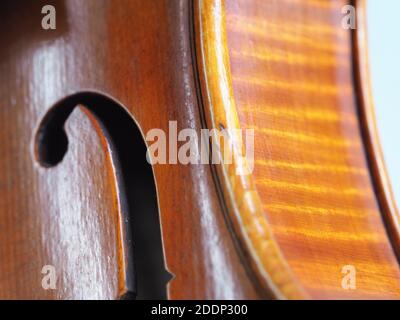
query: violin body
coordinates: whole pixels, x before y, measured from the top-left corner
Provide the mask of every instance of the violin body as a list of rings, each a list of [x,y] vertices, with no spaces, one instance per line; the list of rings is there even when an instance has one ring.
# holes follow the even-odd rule
[[[0,299],[119,299],[123,298],[214,299],[396,299],[400,297],[399,234],[399,216],[390,191],[374,127],[368,84],[367,60],[362,35],[364,21],[363,2],[357,0],[358,30],[346,30],[341,27],[342,9],[348,1],[284,0],[182,0],[166,1],[118,0],[52,0],[31,2],[5,1],[1,2],[0,105]],[[174,135],[184,129],[252,129],[254,133],[254,167],[251,173],[237,174],[238,157],[229,164],[181,164],[168,146],[168,162],[149,164],[146,152],[154,140],[147,134],[156,128],[171,136],[171,122],[177,123]],[[51,4],[56,10],[56,28],[44,30],[42,7]],[[231,146],[234,154],[240,147],[232,137]],[[348,274],[355,277],[348,282]]]

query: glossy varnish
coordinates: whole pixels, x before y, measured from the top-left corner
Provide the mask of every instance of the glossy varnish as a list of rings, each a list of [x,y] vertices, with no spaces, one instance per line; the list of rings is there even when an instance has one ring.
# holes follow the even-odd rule
[[[41,8],[47,1],[24,3],[0,2],[0,39],[0,298],[75,299],[101,298],[112,299],[124,297],[131,289],[124,224],[124,190],[119,179],[126,173],[117,161],[117,155],[103,122],[97,115],[97,96],[112,100],[114,106],[103,105],[110,116],[121,111],[143,136],[151,129],[158,128],[168,132],[170,121],[177,121],[178,130],[185,128],[251,128],[255,130],[255,169],[253,175],[235,175],[235,165],[154,165],[153,169],[162,235],[166,269],[173,275],[168,285],[168,297],[192,299],[323,298],[399,298],[400,270],[393,249],[399,236],[390,221],[376,178],[380,168],[371,166],[372,148],[368,148],[362,97],[352,34],[341,26],[343,0],[231,0],[155,1],[129,0],[53,0],[57,10],[57,29],[45,31],[41,27]],[[41,161],[41,125],[63,101],[75,101],[76,105],[64,126],[69,142],[64,157],[49,167]],[[53,265],[58,273],[56,290],[44,290],[41,284],[44,265]],[[343,269],[348,264],[356,269],[356,290],[346,290],[342,287]],[[123,137],[133,145],[126,150],[134,158],[145,160],[145,150],[136,148],[130,134]],[[148,189],[139,186],[131,196],[145,198]],[[72,97],[84,97],[85,101],[67,100]],[[145,253],[133,257],[143,262]],[[132,160],[132,170],[138,169]]]
[[[199,107],[197,102],[190,42],[191,36],[189,1],[137,1],[73,0],[69,1],[51,1],[57,11],[57,30],[41,30],[41,8],[47,1],[38,1],[21,4],[12,1],[0,3],[0,38],[0,142],[0,298],[43,298],[60,299],[85,298],[118,298],[127,292],[121,275],[125,274],[124,255],[118,236],[121,232],[116,174],[118,170],[110,164],[110,151],[96,121],[88,114],[76,108],[67,121],[66,129],[69,140],[68,151],[60,163],[50,168],[44,168],[37,160],[34,150],[35,136],[40,123],[53,105],[71,94],[89,90],[113,97],[137,122],[143,134],[156,127],[168,132],[168,120],[177,121],[179,128],[201,129]],[[167,268],[174,278],[169,285],[169,298],[257,298],[256,290],[237,253],[223,216],[209,166],[185,166],[179,165],[155,165],[154,170]],[[41,285],[43,265],[54,265],[59,279],[56,290],[44,290]],[[146,159],[144,152],[136,156]],[[137,197],[144,196],[138,191]],[[131,153],[137,152],[133,146]]]
[[[241,126],[255,129],[255,184],[261,198],[265,215],[282,252],[295,277],[313,298],[330,297],[385,298],[398,297],[400,293],[400,275],[399,268],[385,229],[366,158],[366,153],[360,126],[353,63],[356,62],[352,48],[352,33],[341,26],[341,9],[347,1],[226,1],[226,17],[233,90]],[[354,266],[357,272],[357,290],[343,290],[341,269],[348,264]]]

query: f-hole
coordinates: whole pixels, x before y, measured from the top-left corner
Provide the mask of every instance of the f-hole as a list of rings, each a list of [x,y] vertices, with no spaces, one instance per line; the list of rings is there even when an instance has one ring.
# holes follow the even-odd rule
[[[37,160],[43,167],[50,168],[61,162],[68,149],[68,139],[64,129],[65,122],[76,106],[83,105],[98,119],[112,149],[112,160],[116,169],[119,190],[122,206],[127,214],[124,218],[126,239],[124,245],[128,254],[126,274],[128,292],[121,299],[167,299],[166,285],[172,276],[165,269],[156,190],[151,166],[146,160],[146,146],[140,130],[128,112],[118,103],[109,97],[94,92],[82,92],[68,97],[60,101],[50,109],[41,122],[35,138],[35,153]]]

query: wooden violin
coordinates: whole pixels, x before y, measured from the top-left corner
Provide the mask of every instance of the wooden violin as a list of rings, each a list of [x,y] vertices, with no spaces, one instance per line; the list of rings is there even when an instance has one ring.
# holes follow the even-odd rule
[[[70,0],[33,1],[1,1],[0,6],[0,299],[396,299],[400,297],[400,230],[399,215],[389,185],[375,127],[369,84],[368,61],[365,40],[365,1],[329,0]],[[210,130],[211,134],[204,143],[210,147],[213,136],[225,129],[252,131],[254,138],[253,161],[238,156],[244,149],[236,135],[227,135],[228,141],[215,143],[233,153],[232,162],[182,163],[176,155],[187,156],[185,134]],[[156,132],[164,132],[166,141],[166,163],[149,160],[149,148],[162,140]],[[356,6],[357,30],[347,30],[341,26],[345,5]],[[237,167],[251,168],[251,172],[237,173]]]

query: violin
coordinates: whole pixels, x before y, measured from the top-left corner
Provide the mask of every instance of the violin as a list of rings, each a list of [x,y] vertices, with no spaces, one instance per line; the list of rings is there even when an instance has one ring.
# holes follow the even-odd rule
[[[0,299],[398,299],[400,295],[400,218],[387,176],[374,119],[365,35],[366,21],[365,1],[326,0],[117,0],[42,0],[0,2],[0,143]],[[343,7],[356,14],[357,29],[343,27]]]

